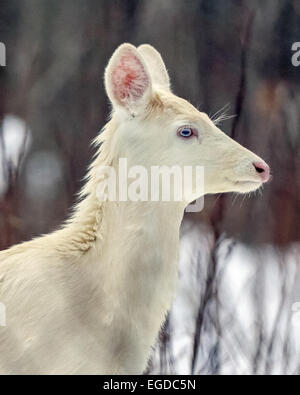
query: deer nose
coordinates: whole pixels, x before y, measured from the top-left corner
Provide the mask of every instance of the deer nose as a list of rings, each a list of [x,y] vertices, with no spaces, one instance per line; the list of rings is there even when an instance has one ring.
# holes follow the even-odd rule
[[[263,183],[267,182],[269,180],[270,176],[270,167],[264,162],[253,162],[253,165],[256,171],[260,176]]]

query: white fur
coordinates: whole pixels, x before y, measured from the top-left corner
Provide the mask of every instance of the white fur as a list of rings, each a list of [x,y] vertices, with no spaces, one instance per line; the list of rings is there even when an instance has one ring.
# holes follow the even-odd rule
[[[100,202],[96,196],[97,184],[97,167],[101,164],[116,166],[119,156],[128,158],[129,165],[142,164],[146,167],[153,165],[205,165],[205,193],[234,191],[248,192],[262,185],[251,162],[262,160],[232,140],[220,131],[206,115],[198,111],[189,103],[171,93],[168,76],[160,55],[151,46],[143,46],[138,49],[129,44],[123,44],[114,54],[108,65],[105,75],[106,89],[114,110],[111,120],[97,140],[99,152],[88,174],[88,180],[81,194],[81,199],[69,221],[58,231],[0,252],[0,301],[6,305],[7,327],[0,327],[0,373],[89,374],[127,374],[142,373],[146,366],[151,350],[170,305],[176,289],[179,229],[186,202]],[[199,138],[185,141],[176,135],[177,127],[191,123],[199,132]],[[129,85],[126,74],[131,72]]]

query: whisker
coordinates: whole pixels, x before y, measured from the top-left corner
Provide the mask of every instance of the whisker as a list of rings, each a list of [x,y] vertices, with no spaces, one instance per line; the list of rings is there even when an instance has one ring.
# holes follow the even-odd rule
[[[230,104],[228,103],[224,106],[210,117],[213,123],[216,125],[223,121],[230,119],[236,116],[237,115],[227,115],[227,113],[230,107]]]

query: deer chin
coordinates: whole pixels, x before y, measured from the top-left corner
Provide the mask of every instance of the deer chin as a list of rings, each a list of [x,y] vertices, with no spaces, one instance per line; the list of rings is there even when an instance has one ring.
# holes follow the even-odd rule
[[[262,181],[260,180],[235,180],[235,181],[228,179],[228,181],[232,184],[232,188],[234,192],[246,193],[251,192],[256,190],[262,186]]]

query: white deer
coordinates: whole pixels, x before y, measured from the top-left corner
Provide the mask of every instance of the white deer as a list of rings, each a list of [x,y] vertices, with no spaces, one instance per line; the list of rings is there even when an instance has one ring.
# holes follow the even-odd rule
[[[153,165],[203,166],[205,171],[204,194],[235,191],[243,193],[257,190],[269,177],[269,167],[263,160],[222,133],[205,113],[200,112],[188,102],[171,93],[169,78],[160,54],[151,45],[143,45],[137,48],[129,44],[123,44],[115,51],[105,71],[105,87],[113,108],[111,119],[97,139],[99,151],[90,169],[87,182],[72,216],[59,230],[0,252],[0,300],[6,307],[6,327],[0,327],[0,373],[37,374],[139,374],[143,372],[160,329],[169,309],[176,290],[179,230],[185,208],[194,198],[193,193],[183,201],[100,201],[97,196],[98,178],[97,169],[102,165],[111,166],[117,170],[118,158],[126,158],[129,166],[139,164],[148,169]]]

